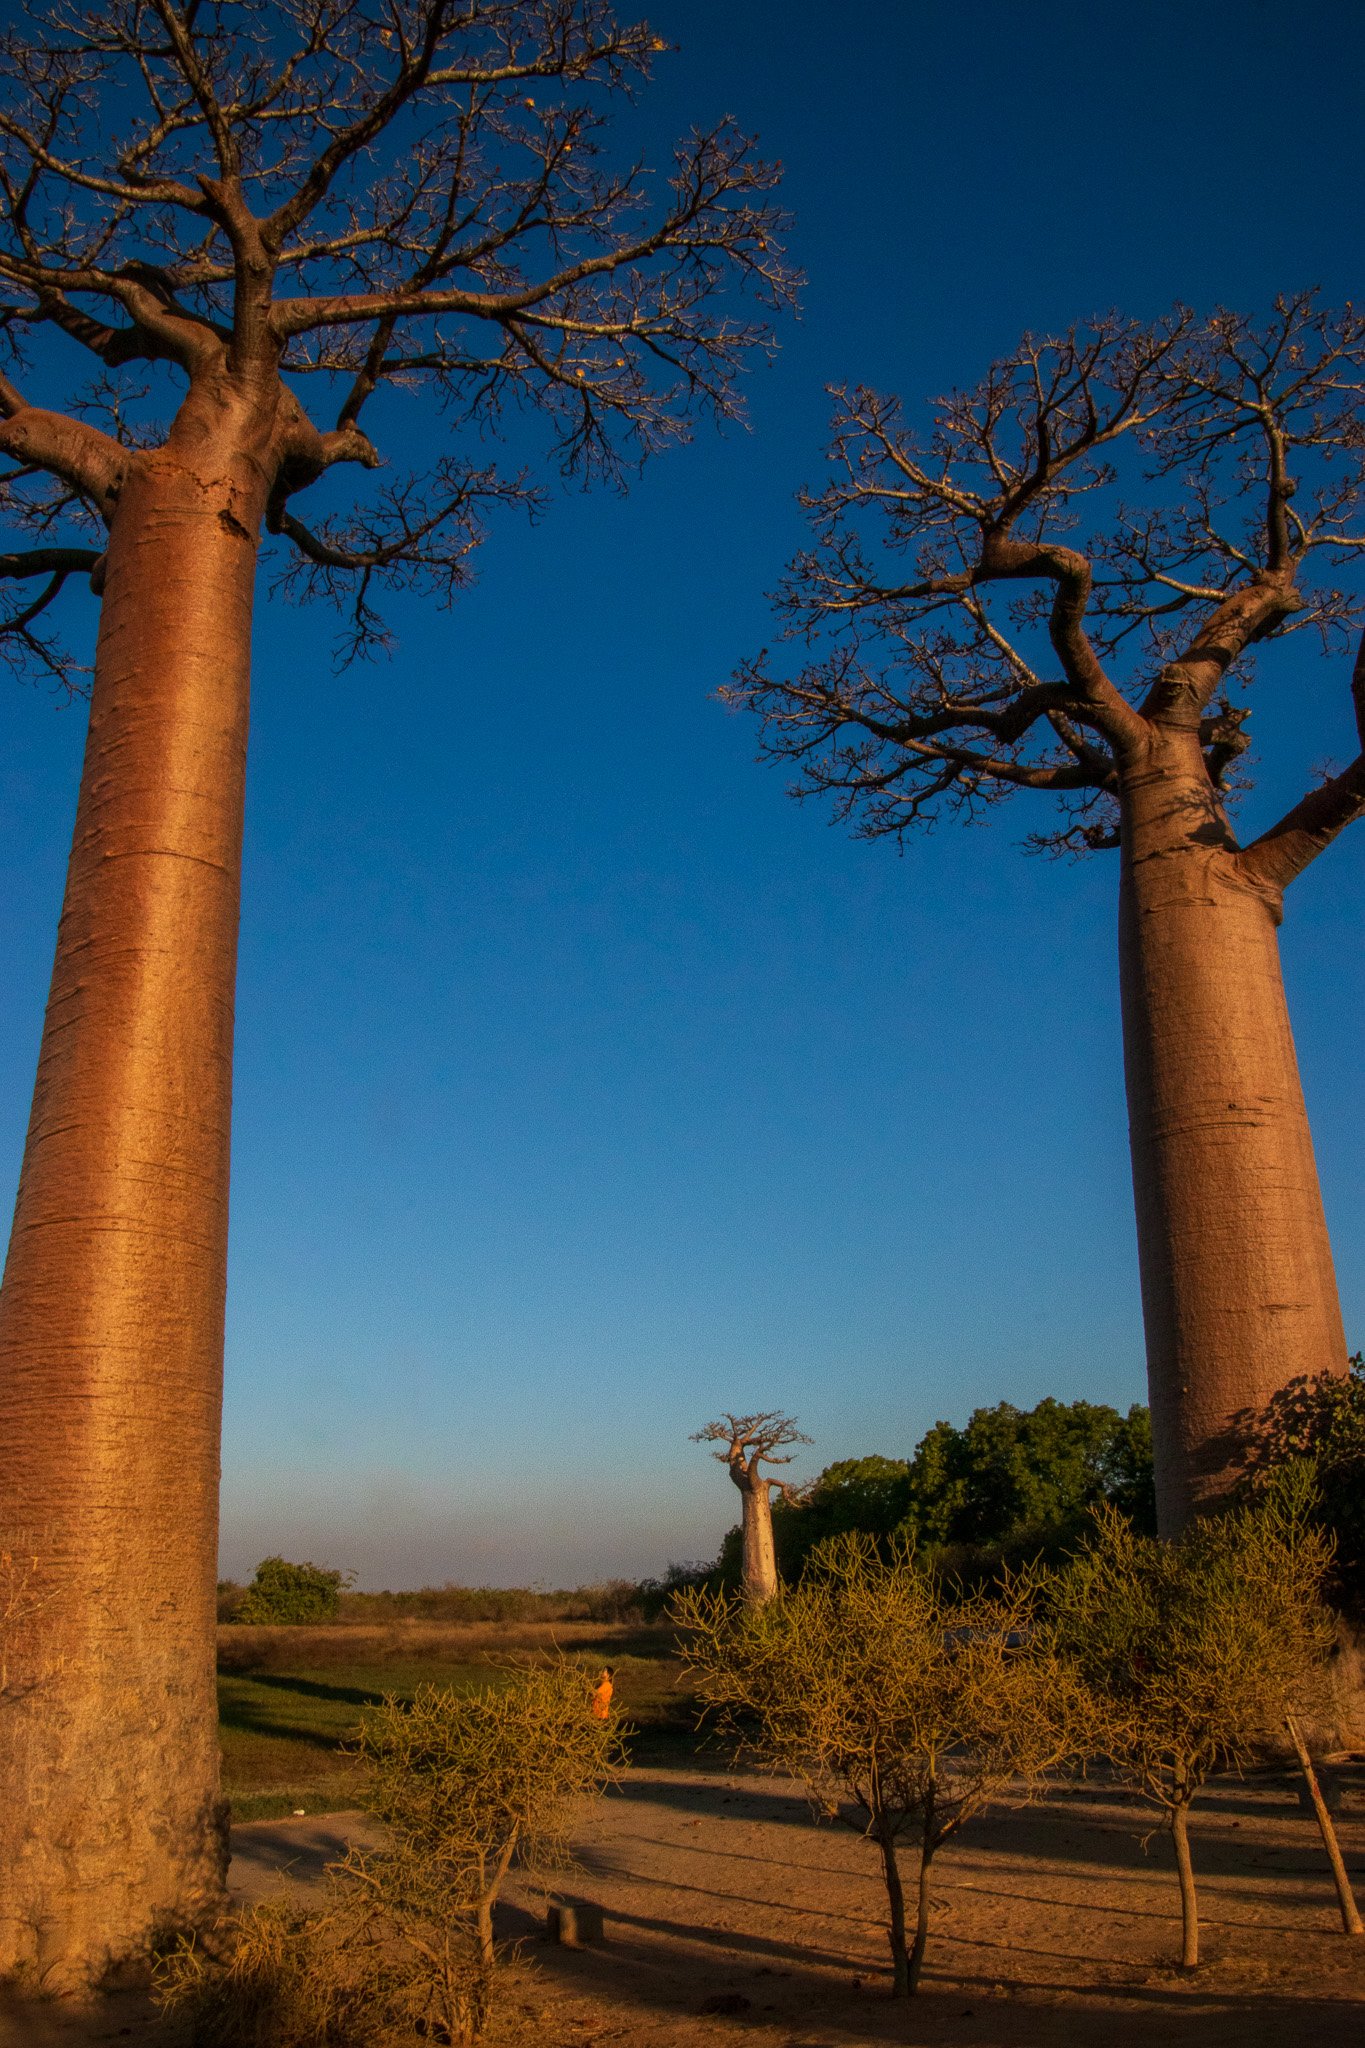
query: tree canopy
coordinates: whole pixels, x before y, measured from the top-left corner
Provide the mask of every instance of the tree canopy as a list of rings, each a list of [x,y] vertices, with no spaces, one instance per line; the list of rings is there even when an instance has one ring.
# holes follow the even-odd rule
[[[768,752],[796,766],[795,794],[827,794],[860,834],[901,836],[945,808],[970,814],[1028,788],[1058,804],[1062,823],[1034,841],[1081,851],[1118,846],[1120,784],[1155,729],[1195,730],[1212,790],[1229,800],[1248,782],[1248,664],[1258,645],[1312,627],[1333,648],[1365,617],[1357,570],[1365,492],[1365,316],[1352,306],[1331,312],[1307,292],[1281,298],[1263,322],[1222,310],[1205,320],[1184,308],[1153,324],[1107,316],[1049,340],[1027,335],[974,386],[937,399],[919,428],[898,399],[863,386],[835,389],[829,482],[801,493],[813,534],[777,590],[777,618],[795,664],[763,654],[743,666],[725,696],[760,713]],[[1341,771],[1328,774],[1240,856],[1249,880],[1282,888],[1365,808],[1365,751]],[[1353,688],[1359,746],[1365,749],[1365,665],[1357,664]]]
[[[975,1410],[961,1427],[941,1420],[926,1433],[909,1460],[877,1454],[832,1463],[809,1485],[798,1508],[774,1503],[774,1532],[779,1568],[789,1581],[799,1577],[809,1553],[825,1538],[850,1532],[867,1535],[884,1547],[897,1532],[923,1552],[956,1550],[965,1564],[967,1553],[1059,1551],[1080,1534],[1090,1508],[1108,1502],[1145,1531],[1155,1527],[1149,1411],[1136,1403],[1125,1415],[1110,1406],[1082,1401],[1064,1403],[1049,1397],[1027,1411],[1006,1402]],[[728,1538],[719,1560],[723,1571],[732,1571],[738,1536]]]
[[[544,421],[552,464],[612,477],[685,433],[696,412],[734,413],[736,376],[794,290],[770,193],[778,175],[731,122],[683,137],[662,169],[607,150],[610,100],[633,93],[666,43],[642,23],[620,23],[606,0],[118,0],[110,5],[37,5],[0,34],[6,88],[0,95],[0,353],[1,514],[24,544],[0,556],[0,575],[31,587],[0,621],[0,656],[71,684],[75,659],[49,627],[49,608],[73,576],[95,579],[129,451],[160,442],[178,389],[226,375],[247,387],[281,375],[308,398],[276,423],[267,518],[282,587],[344,606],[346,650],[368,650],[385,637],[375,601],[380,586],[425,588],[445,603],[463,586],[490,507],[539,504],[544,486],[522,467],[500,468],[485,437],[524,412]],[[383,396],[424,395],[444,421],[425,469],[390,471],[383,450],[399,416]],[[294,502],[339,463],[374,473],[370,487],[327,497],[307,523]],[[33,404],[15,381],[31,369],[43,381],[71,372],[64,414]]]

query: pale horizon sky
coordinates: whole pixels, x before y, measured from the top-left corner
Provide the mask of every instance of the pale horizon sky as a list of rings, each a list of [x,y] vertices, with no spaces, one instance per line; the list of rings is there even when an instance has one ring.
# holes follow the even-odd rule
[[[357,1571],[360,1585],[582,1583],[711,1555],[735,1516],[726,1475],[688,1435],[721,1409],[786,1407],[815,1440],[795,1474],[865,1451],[906,1456],[932,1422],[999,1400],[1146,1398],[1117,1018],[1114,858],[1050,865],[1020,851],[1047,808],[1021,797],[972,830],[947,821],[905,848],[854,842],[755,760],[756,730],[712,694],[773,632],[765,596],[803,532],[793,493],[820,472],[831,382],[862,379],[918,402],[977,376],[1019,336],[1111,308],[1153,317],[1178,299],[1261,311],[1277,291],[1316,283],[1337,304],[1358,287],[1357,80],[1365,18],[1344,0],[1293,17],[1264,5],[1021,8],[856,0],[837,16],[807,0],[660,0],[648,17],[682,51],[664,58],[630,125],[652,151],[730,111],[786,164],[794,257],[810,274],[803,315],[749,382],[751,431],[711,432],[654,462],[629,497],[561,491],[541,523],[497,522],[470,592],[450,614],[396,601],[393,660],[333,673],[330,614],[262,601],[258,621],[239,985],[221,1568],[238,1579],[275,1551]],[[1365,1338],[1365,1089],[1360,1062],[1365,826],[1356,826],[1292,888],[1282,937],[1286,977],[1353,1348]],[[0,689],[0,927],[9,991],[0,1022],[0,1208],[12,1206],[75,803],[85,714],[8,681]],[[1302,635],[1268,657],[1253,727],[1264,779],[1243,813],[1250,832],[1301,793],[1322,758],[1352,751],[1348,668]],[[394,454],[439,429],[394,410]]]

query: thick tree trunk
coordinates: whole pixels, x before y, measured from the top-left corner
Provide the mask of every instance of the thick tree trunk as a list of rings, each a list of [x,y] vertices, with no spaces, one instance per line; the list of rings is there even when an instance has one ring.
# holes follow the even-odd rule
[[[1312,1147],[1284,996],[1278,950],[1279,897],[1246,876],[1192,732],[1159,730],[1142,762],[1129,763],[1124,776],[1120,948],[1126,1078],[1161,1533],[1175,1534],[1203,1500],[1216,1496],[1234,1476],[1245,1426],[1274,1393],[1296,1377],[1345,1371],[1346,1345]]]
[[[214,1690],[214,1609],[234,991],[254,563],[266,485],[262,465],[192,438],[132,462],[111,530],[85,763],[32,1113],[0,1303],[0,1538],[32,1550],[42,1601],[20,1625],[8,1661],[23,1683],[0,1714],[0,1963],[58,1989],[89,1981],[166,1926],[201,1921],[221,1897],[225,1860]]]
[[[776,1597],[778,1586],[769,1481],[760,1477],[757,1482],[742,1484],[742,1594],[747,1604],[762,1604]]]

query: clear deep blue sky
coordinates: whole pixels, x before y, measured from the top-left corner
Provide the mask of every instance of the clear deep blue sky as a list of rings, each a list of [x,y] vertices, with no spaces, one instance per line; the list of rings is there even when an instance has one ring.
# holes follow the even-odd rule
[[[223,1504],[223,1569],[240,1575],[273,1550],[357,1569],[362,1584],[572,1582],[712,1553],[734,1514],[725,1476],[687,1436],[721,1407],[788,1407],[816,1440],[799,1471],[866,1450],[905,1455],[935,1418],[1050,1394],[1126,1403],[1145,1395],[1115,986],[1114,859],[1051,866],[1019,851],[1040,814],[1025,797],[971,831],[947,823],[906,850],[852,842],[754,760],[756,732],[710,698],[738,659],[770,637],[765,593],[803,530],[791,494],[819,472],[830,380],[860,379],[918,398],[974,377],[1018,336],[1113,306],[1144,316],[1180,300],[1260,310],[1275,291],[1318,282],[1334,301],[1362,288],[1358,89],[1365,25],[1357,0],[1145,5],[659,0],[649,18],[677,43],[632,120],[659,159],[676,131],[732,112],[784,161],[807,297],[775,367],[749,379],[752,426],[660,458],[629,496],[563,494],[537,529],[502,522],[453,615],[402,602],[393,661],[334,675],[327,613],[264,605],[259,616],[240,972]],[[1363,825],[1294,886],[1283,936],[1286,974],[1352,1343],[1365,1337]],[[8,990],[0,1025],[0,1203],[12,1203],[75,800],[84,713],[8,683],[0,691],[0,932]],[[1285,807],[1323,757],[1352,751],[1347,676],[1304,635],[1267,665],[1255,726],[1264,772],[1247,827]]]

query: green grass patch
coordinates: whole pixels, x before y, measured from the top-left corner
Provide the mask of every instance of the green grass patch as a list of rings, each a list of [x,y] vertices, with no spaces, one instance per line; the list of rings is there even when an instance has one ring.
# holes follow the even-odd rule
[[[470,1689],[497,1682],[500,1668],[495,1651],[481,1657],[423,1657],[348,1664],[331,1660],[285,1669],[236,1669],[220,1672],[218,1684],[224,1791],[237,1821],[337,1811],[358,1804],[361,1796],[357,1769],[344,1752],[366,1712],[390,1694],[407,1699],[424,1683]],[[618,1655],[611,1658],[616,1670],[616,1702],[624,1718],[647,1738],[675,1739],[692,1727],[691,1701],[675,1686],[679,1667],[671,1655]],[[661,1638],[660,1651],[672,1648]]]

